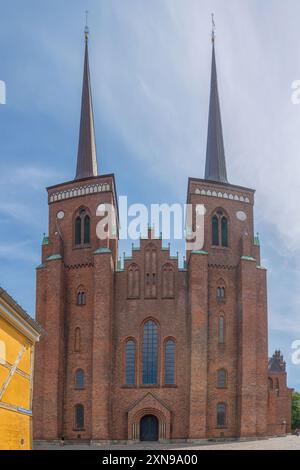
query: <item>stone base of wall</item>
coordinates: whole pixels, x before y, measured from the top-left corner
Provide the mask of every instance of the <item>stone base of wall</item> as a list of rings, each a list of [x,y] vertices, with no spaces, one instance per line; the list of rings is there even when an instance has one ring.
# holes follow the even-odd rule
[[[156,442],[146,443],[148,445],[155,446],[155,444],[162,445],[188,444],[195,445],[206,445],[220,443],[242,442],[246,442],[266,440],[270,438],[277,438],[286,437],[288,434],[276,434],[278,435],[273,435],[254,437],[226,438],[218,438],[196,439],[166,439],[160,440]],[[139,445],[143,446],[145,443],[140,441],[132,440],[104,440],[100,441],[72,440],[66,440],[63,444],[68,446],[75,445],[88,445],[96,447],[111,446],[109,447],[124,445]],[[33,442],[35,450],[40,447],[55,446],[61,446],[61,441],[57,440],[48,441],[46,440],[36,440]]]

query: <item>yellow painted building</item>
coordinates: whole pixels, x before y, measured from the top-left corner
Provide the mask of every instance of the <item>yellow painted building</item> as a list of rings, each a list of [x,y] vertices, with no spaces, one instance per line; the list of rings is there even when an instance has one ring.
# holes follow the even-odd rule
[[[0,288],[0,450],[28,450],[32,448],[32,396],[33,380],[34,346],[39,339],[42,333],[42,329],[4,290]]]

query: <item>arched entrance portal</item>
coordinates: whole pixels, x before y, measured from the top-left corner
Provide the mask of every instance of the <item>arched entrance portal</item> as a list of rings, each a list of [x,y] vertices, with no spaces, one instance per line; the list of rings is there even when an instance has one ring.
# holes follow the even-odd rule
[[[159,435],[159,422],[157,418],[155,416],[151,415],[146,415],[141,419],[140,424],[140,440],[143,441],[158,441]]]

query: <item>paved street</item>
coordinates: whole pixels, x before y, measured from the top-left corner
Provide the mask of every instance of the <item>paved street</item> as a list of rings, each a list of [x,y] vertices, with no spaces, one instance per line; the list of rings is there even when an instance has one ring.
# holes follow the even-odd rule
[[[190,443],[176,444],[172,445],[150,444],[120,445],[102,446],[78,445],[65,445],[64,447],[56,446],[45,446],[40,445],[35,447],[36,450],[134,450],[160,450],[158,449],[167,450],[300,450],[300,437],[294,436],[288,436],[286,437],[273,438],[255,441],[219,443],[220,444],[212,443],[201,445],[194,445]]]

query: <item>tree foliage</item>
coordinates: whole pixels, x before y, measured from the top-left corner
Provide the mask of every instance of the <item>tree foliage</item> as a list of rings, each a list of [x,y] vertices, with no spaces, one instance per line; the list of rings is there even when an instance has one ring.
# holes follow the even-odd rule
[[[300,393],[298,392],[293,392],[292,399],[292,428],[295,429],[297,428],[300,429]]]

